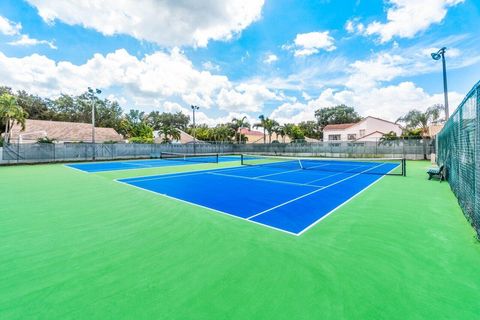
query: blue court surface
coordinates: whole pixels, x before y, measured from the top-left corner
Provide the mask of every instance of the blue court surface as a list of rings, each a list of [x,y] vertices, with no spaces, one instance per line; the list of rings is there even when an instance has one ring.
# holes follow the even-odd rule
[[[66,165],[66,166],[86,172],[90,173],[108,171],[140,169],[169,166],[175,166],[200,164],[210,163],[212,159],[205,157],[197,157],[197,158],[186,161],[182,159],[175,160],[171,159],[166,160],[162,159],[138,160],[103,162],[79,163]],[[218,162],[236,161],[240,160],[240,156],[218,156]]]
[[[279,166],[257,165],[182,173],[122,179],[117,181],[175,199],[210,209],[292,234],[300,235],[337,208],[396,168],[400,164],[367,162],[363,163],[340,163],[330,162],[309,170],[293,166],[289,168]]]

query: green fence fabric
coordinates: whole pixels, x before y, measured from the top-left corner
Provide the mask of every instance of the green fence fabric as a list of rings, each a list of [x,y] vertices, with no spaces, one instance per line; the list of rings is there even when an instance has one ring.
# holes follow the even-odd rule
[[[480,237],[480,128],[480,123],[479,119],[480,111],[480,80],[468,94],[451,117],[446,123],[443,129],[439,134],[437,138],[438,150],[438,163],[445,165],[447,172],[447,179],[453,191],[457,197],[465,215],[472,224]]]

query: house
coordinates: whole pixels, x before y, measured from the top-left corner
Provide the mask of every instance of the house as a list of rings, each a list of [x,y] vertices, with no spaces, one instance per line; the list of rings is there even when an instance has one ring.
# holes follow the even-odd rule
[[[177,143],[184,144],[193,143],[194,139],[195,138],[191,135],[181,130],[179,130],[180,132],[180,139],[176,140],[177,139],[170,141],[173,143]],[[155,131],[153,132],[154,138],[154,142],[157,143],[162,143],[163,141],[163,134],[159,131]],[[197,142],[201,143],[202,142],[197,139]]]
[[[428,130],[427,135],[432,138],[433,138],[443,129],[444,125],[442,124],[433,124],[428,126]]]
[[[394,131],[399,137],[402,133],[402,129],[400,125],[389,121],[374,117],[369,116],[356,123],[334,124],[325,126],[323,133],[323,141],[354,141],[358,142],[373,141],[378,141],[384,134]]]
[[[243,136],[244,135],[247,139],[247,143],[250,144],[262,143],[266,142],[267,144],[269,141],[269,137],[267,132],[265,135],[265,142],[264,139],[264,133],[260,131],[251,130],[247,128],[243,128],[239,130]],[[292,141],[291,140],[288,136],[284,136],[283,138],[275,133],[273,133],[271,139],[272,142],[277,141],[281,143],[289,143]]]
[[[35,120],[27,119],[25,125],[25,130],[21,132],[21,126],[17,124],[13,126],[10,132],[10,142],[15,143],[36,143],[38,139],[47,137],[50,139],[55,139],[57,143],[72,142],[92,142],[92,125],[87,123],[78,123],[57,121]],[[112,128],[105,128],[95,127],[95,142],[102,143],[107,141],[124,142],[124,138]]]

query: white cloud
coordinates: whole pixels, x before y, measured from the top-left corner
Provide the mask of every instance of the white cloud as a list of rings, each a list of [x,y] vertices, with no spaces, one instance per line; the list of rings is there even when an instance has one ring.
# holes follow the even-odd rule
[[[315,54],[321,51],[319,50],[332,51],[336,49],[334,42],[334,38],[330,34],[328,30],[323,32],[312,32],[308,33],[298,34],[294,40],[294,43],[290,45],[285,45],[281,47],[288,50],[293,50],[295,56],[307,56]]]
[[[20,37],[20,39],[14,41],[8,42],[9,45],[16,46],[28,46],[45,45],[49,46],[52,49],[57,49],[56,45],[53,42],[45,40],[40,40],[32,38],[25,34]]]
[[[0,74],[4,75],[1,82],[16,89],[23,89],[42,96],[53,97],[61,93],[78,94],[84,91],[88,87],[96,87],[104,89],[113,88],[120,88],[124,96],[130,101],[134,101],[137,106],[145,107],[158,105],[160,101],[175,101],[187,105],[194,104],[206,109],[213,107],[233,112],[260,111],[267,100],[282,100],[283,96],[274,92],[259,84],[234,84],[225,76],[215,75],[207,71],[200,71],[195,69],[191,61],[178,49],[174,49],[167,53],[158,51],[141,59],[129,54],[124,48],[106,55],[96,54],[84,64],[76,65],[66,61],[56,62],[44,56],[35,54],[21,58],[8,57],[0,52]]]
[[[278,56],[277,56],[274,54],[268,54],[263,61],[266,64],[271,64],[279,60]]]
[[[304,121],[315,120],[314,113],[316,109],[311,103],[306,104],[297,102],[295,103],[285,103],[276,108],[270,115],[269,117],[275,119],[281,124],[290,123],[298,123]]]
[[[206,46],[209,40],[228,40],[260,18],[264,0],[214,0],[206,1],[186,0],[182,1],[172,0],[158,1],[154,0],[132,1],[104,0],[100,1],[54,0],[26,0],[37,8],[41,17],[47,22],[52,23],[57,19],[71,25],[81,25],[85,27],[94,29],[106,35],[123,34],[129,35],[140,40],[144,40],[167,46],[192,45],[202,47]]]
[[[403,82],[399,84],[357,91],[350,89],[345,89],[336,91],[330,88],[323,91],[317,98],[306,103],[296,103],[292,104],[286,103],[278,107],[272,112],[271,117],[279,119],[281,123],[292,122],[296,123],[309,120],[314,120],[314,111],[323,107],[329,107],[341,104],[352,106],[363,116],[375,116],[394,121],[407,112],[412,109],[417,109],[424,110],[428,107],[438,103],[443,104],[443,93],[431,94],[426,93],[422,88],[418,87],[412,82]],[[454,92],[449,92],[449,101],[450,105],[456,107],[462,100],[464,95]]]
[[[407,63],[406,58],[399,55],[394,55],[387,53],[381,53],[369,60],[358,60],[351,64],[349,72],[350,76],[346,84],[347,87],[354,88],[360,88],[365,89],[376,86],[378,82],[389,81],[399,76],[405,75],[406,71],[403,66]]]
[[[257,112],[262,110],[263,103],[268,100],[281,100],[282,98],[262,85],[254,84],[241,84],[231,89],[223,88],[220,92],[217,98],[217,103],[220,109],[234,111],[240,111]]]
[[[230,122],[234,118],[240,119],[246,116],[250,124],[252,124],[255,122],[255,118],[250,115],[246,113],[230,112],[226,116],[212,117],[207,116],[201,109],[195,113],[196,121],[197,124],[206,124],[210,126],[214,126],[218,124]],[[167,101],[159,106],[162,111],[167,112],[180,112],[188,116],[192,117],[192,110],[188,108],[182,106],[177,103]]]
[[[208,71],[212,71],[219,72],[221,68],[220,67],[219,65],[215,64],[214,63],[210,61],[205,61],[207,62],[202,63],[203,68]]]
[[[20,23],[15,23],[4,17],[0,16],[0,33],[10,36],[17,35],[19,34],[22,27]]]
[[[433,24],[440,23],[445,18],[448,8],[464,2],[463,0],[387,0],[390,6],[387,11],[387,21],[384,23],[378,21],[370,22],[363,31],[363,25],[353,23],[347,25],[347,31],[354,31],[368,35],[378,35],[381,43],[389,41],[394,37],[408,38],[412,38],[418,33],[427,29]]]

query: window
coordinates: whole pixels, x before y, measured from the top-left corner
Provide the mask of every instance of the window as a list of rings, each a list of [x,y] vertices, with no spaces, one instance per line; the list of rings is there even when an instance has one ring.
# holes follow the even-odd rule
[[[356,134],[348,134],[347,136],[347,140],[356,140]]]
[[[329,141],[337,141],[341,140],[341,136],[340,134],[337,134],[333,135],[329,135],[328,138]]]
[[[360,137],[366,136],[365,135],[365,130],[363,129],[359,131],[360,135]]]

